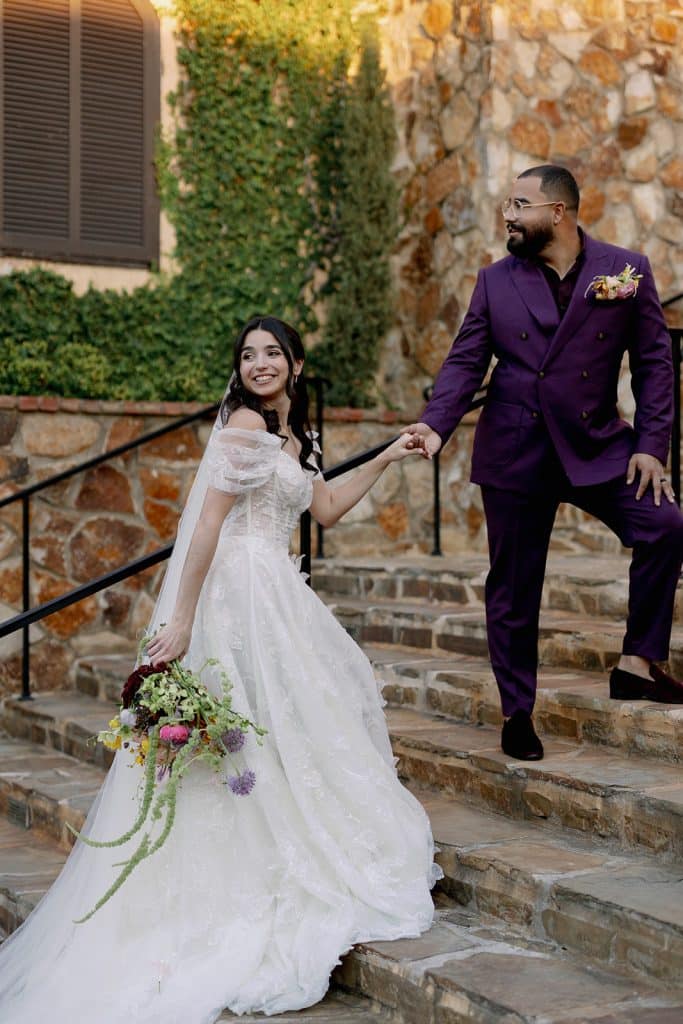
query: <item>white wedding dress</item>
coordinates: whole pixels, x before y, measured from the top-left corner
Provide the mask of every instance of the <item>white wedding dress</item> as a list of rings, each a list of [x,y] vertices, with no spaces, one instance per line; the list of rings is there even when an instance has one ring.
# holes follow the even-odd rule
[[[223,1010],[272,1014],[315,1004],[324,996],[332,968],[355,942],[417,935],[431,926],[433,911],[430,889],[438,875],[428,820],[419,803],[398,783],[374,674],[367,659],[305,582],[287,551],[291,533],[312,497],[312,476],[282,450],[280,438],[265,432],[214,428],[201,468],[207,484],[238,495],[221,533],[216,554],[202,589],[186,664],[197,670],[208,656],[219,659],[233,683],[233,706],[269,730],[261,747],[251,735],[236,760],[257,774],[250,796],[234,796],[220,775],[201,765],[192,766],[180,785],[176,822],[164,847],[137,867],[112,899],[84,924],[74,924],[105,892],[140,839],[115,849],[93,849],[77,842],[60,877],[26,923],[0,949],[0,1022],[11,1024],[211,1024]],[[95,839],[112,839],[125,832],[136,816],[141,770],[121,750],[88,817],[86,832]],[[169,611],[167,583],[154,619],[157,625]],[[211,669],[205,678],[211,689],[219,684]]]

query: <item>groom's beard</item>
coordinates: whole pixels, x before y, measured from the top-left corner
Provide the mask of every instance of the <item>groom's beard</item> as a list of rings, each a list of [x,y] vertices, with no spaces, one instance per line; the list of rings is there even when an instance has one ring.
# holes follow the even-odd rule
[[[542,251],[554,238],[552,225],[541,225],[526,227],[516,222],[513,225],[517,233],[509,236],[507,242],[507,248],[509,252],[520,258],[531,258],[539,255]]]

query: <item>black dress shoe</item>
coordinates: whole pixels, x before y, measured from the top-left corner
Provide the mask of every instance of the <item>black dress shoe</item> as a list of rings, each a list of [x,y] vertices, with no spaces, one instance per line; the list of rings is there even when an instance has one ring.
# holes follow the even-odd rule
[[[543,746],[534,729],[531,717],[527,712],[518,709],[503,725],[501,739],[501,745],[504,753],[516,759],[528,761],[542,760],[544,753]]]
[[[616,667],[612,669],[610,676],[610,698],[620,700],[645,700],[653,702],[672,704],[683,704],[683,684],[664,671],[655,664],[649,666],[650,679],[620,669]]]

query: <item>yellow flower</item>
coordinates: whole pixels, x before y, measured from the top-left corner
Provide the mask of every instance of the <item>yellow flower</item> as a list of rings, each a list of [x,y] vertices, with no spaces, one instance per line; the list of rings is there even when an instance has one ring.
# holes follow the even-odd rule
[[[113,737],[108,737],[103,740],[104,746],[111,750],[117,750],[121,748],[121,739],[118,735]]]
[[[113,719],[109,721],[109,728],[115,730],[120,727],[120,721],[118,716],[113,718]]]
[[[149,748],[149,740],[148,736],[144,736],[140,743],[140,748],[143,754],[146,754]]]

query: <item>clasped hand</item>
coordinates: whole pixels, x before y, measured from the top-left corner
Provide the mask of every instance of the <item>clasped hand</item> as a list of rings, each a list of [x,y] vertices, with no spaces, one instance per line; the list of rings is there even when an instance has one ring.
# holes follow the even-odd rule
[[[660,506],[662,492],[671,504],[675,499],[673,488],[666,477],[663,464],[654,456],[644,453],[635,453],[629,461],[627,472],[627,484],[632,484],[639,472],[640,477],[635,497],[639,501],[649,486],[652,486],[655,506]]]
[[[421,422],[417,422],[405,427],[401,432],[401,436],[407,436],[406,448],[409,450],[419,450],[423,457],[427,459],[432,459],[438,452],[442,446],[442,440],[439,434],[426,424]]]

